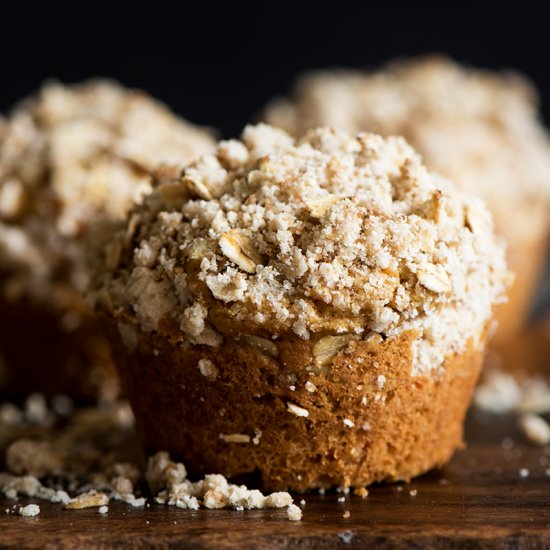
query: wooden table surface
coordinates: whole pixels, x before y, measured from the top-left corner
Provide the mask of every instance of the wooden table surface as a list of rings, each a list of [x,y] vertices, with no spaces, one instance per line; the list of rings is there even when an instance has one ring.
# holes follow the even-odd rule
[[[470,414],[467,425],[468,448],[457,453],[452,462],[441,471],[428,474],[410,484],[385,485],[372,488],[368,498],[347,497],[345,503],[339,503],[337,494],[307,495],[302,522],[290,522],[284,510],[249,511],[217,510],[192,511],[153,505],[148,510],[111,503],[107,516],[101,516],[96,509],[65,511],[59,505],[21,498],[18,504],[40,503],[41,515],[31,518],[3,514],[0,518],[0,547],[23,548],[253,548],[311,548],[320,549],[376,547],[501,548],[550,548],[550,474],[550,447],[535,447],[527,443],[515,430],[513,418]],[[14,502],[1,499],[2,510]],[[342,517],[349,510],[350,518]]]

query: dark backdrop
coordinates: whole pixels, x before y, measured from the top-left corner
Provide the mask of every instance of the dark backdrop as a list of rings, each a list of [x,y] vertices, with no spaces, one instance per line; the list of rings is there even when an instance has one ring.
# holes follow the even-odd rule
[[[510,10],[499,5],[498,10],[461,2],[462,9],[420,7],[415,2],[403,7],[393,2],[337,2],[258,2],[253,5],[233,2],[182,2],[165,5],[159,2],[148,2],[140,8],[137,1],[124,7],[113,0],[110,5],[91,2],[73,2],[70,8],[10,2],[10,10],[4,6],[0,15],[0,110],[5,110],[18,99],[36,89],[45,79],[54,77],[68,83],[92,76],[114,77],[129,86],[145,88],[191,121],[219,128],[224,137],[234,136],[273,95],[285,92],[296,75],[304,69],[332,66],[373,66],[391,57],[437,51],[446,52],[460,61],[485,67],[517,69],[527,74],[540,89],[545,120],[550,121],[550,35],[544,11],[534,11],[517,2]]]
[[[550,113],[550,38],[544,13],[531,12],[516,3],[513,10],[451,9],[410,7],[403,8],[390,1],[386,9],[383,2],[333,2],[327,7],[323,3],[257,2],[254,8],[236,3],[198,2],[167,5],[148,1],[146,7],[130,6],[125,9],[113,0],[110,6],[89,2],[74,2],[69,10],[53,7],[55,3],[37,8],[26,2],[19,6],[11,0],[9,13],[0,13],[0,109],[4,110],[20,97],[32,91],[46,78],[55,77],[64,81],[73,81],[92,76],[107,76],[117,78],[127,85],[145,88],[191,120],[220,128],[225,136],[234,135],[272,95],[284,92],[295,75],[305,68],[340,65],[353,66],[375,65],[390,57],[436,51],[447,52],[461,61],[488,67],[511,67],[527,73],[537,84],[543,96],[546,115]]]

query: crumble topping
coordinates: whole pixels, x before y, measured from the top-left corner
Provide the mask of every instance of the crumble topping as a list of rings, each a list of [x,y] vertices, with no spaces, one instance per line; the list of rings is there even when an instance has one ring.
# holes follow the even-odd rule
[[[97,80],[73,86],[56,83],[46,84],[36,95],[20,103],[0,127],[0,259],[4,294],[13,299],[23,294],[39,297],[47,303],[63,301],[64,295],[54,286],[61,282],[81,291],[87,280],[84,245],[80,240],[91,231],[90,226],[102,220],[119,220],[125,215],[130,205],[150,189],[150,170],[160,162],[188,162],[212,148],[213,141],[209,133],[178,118],[163,105],[140,91],[128,90],[113,82]]]
[[[522,76],[509,72],[493,72],[463,67],[444,57],[432,56],[391,62],[377,71],[337,70],[308,73],[297,81],[291,99],[277,99],[266,109],[265,120],[298,136],[310,128],[317,126],[331,126],[354,134],[360,131],[370,131],[385,135],[402,135],[420,152],[428,168],[448,177],[465,190],[484,199],[494,212],[497,231],[514,243],[521,236],[527,237],[549,228],[548,211],[550,203],[550,140],[540,120],[536,90]]]
[[[336,353],[360,338],[389,338],[409,330],[416,330],[414,373],[427,372],[440,366],[448,354],[462,351],[471,338],[478,338],[490,318],[493,306],[501,300],[510,278],[505,265],[503,244],[494,237],[491,215],[480,201],[461,194],[448,182],[427,172],[416,153],[400,138],[363,134],[353,137],[331,129],[314,129],[297,141],[278,129],[262,124],[245,128],[241,141],[221,142],[214,154],[207,155],[183,171],[165,169],[158,174],[155,190],[132,212],[126,229],[115,239],[122,251],[117,265],[100,273],[91,300],[144,331],[169,331],[170,336],[185,344],[219,346],[224,338],[255,339],[254,345],[276,358],[278,338],[290,335],[313,341],[314,369],[323,373]]]

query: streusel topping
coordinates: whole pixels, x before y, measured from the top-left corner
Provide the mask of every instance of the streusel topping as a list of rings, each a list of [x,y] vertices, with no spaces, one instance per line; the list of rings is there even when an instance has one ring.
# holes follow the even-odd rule
[[[402,135],[422,155],[427,167],[453,180],[458,186],[485,200],[493,212],[498,232],[515,242],[520,235],[540,234],[541,227],[548,227],[550,203],[550,140],[539,119],[536,91],[518,74],[493,72],[464,68],[443,57],[429,57],[391,63],[377,72],[343,70],[312,73],[298,80],[292,99],[276,100],[267,108],[265,119],[299,137],[310,127],[331,126],[353,134],[362,131],[372,131],[384,135]]]
[[[65,86],[55,83],[45,85],[37,95],[21,103],[7,119],[0,122],[0,262],[2,266],[4,291],[11,295],[42,292],[45,298],[52,294],[50,282],[61,280],[81,289],[86,275],[80,268],[83,244],[76,242],[98,218],[119,219],[126,214],[131,204],[150,189],[150,170],[160,162],[189,162],[214,147],[210,133],[178,118],[164,106],[141,92],[126,89],[110,81],[92,81],[74,86]]]
[[[188,344],[220,345],[224,338],[248,338],[276,358],[278,337],[293,336],[317,341],[318,360],[330,356],[352,339],[394,336],[407,330],[418,329],[416,370],[424,371],[440,366],[447,354],[463,350],[470,338],[479,336],[491,316],[492,306],[502,298],[509,276],[504,261],[504,247],[494,236],[491,216],[481,201],[460,195],[450,183],[429,174],[412,148],[401,138],[383,138],[373,134],[360,134],[355,138],[331,129],[314,129],[297,142],[282,131],[262,124],[245,128],[241,141],[222,141],[215,152],[180,172],[162,171],[154,191],[131,213],[127,227],[108,249],[108,274],[102,274],[93,297],[123,321],[123,335],[129,346],[136,343],[129,325],[136,324],[144,331],[164,332]]]

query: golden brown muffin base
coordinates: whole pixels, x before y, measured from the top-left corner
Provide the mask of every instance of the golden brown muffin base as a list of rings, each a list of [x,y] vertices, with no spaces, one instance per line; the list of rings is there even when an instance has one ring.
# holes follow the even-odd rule
[[[215,472],[233,477],[243,474],[261,473],[263,487],[272,490],[290,489],[298,491],[334,486],[363,486],[382,480],[406,480],[446,463],[462,443],[463,421],[479,372],[483,353],[471,344],[464,353],[447,358],[442,376],[411,376],[413,331],[381,343],[356,342],[335,357],[328,375],[309,376],[304,367],[311,352],[310,343],[296,339],[279,348],[283,354],[276,360],[242,343],[227,341],[220,348],[194,347],[185,350],[159,336],[140,334],[136,349],[130,352],[120,344],[118,363],[123,384],[135,413],[138,431],[147,454],[166,449],[175,459],[184,461],[192,477]],[[199,359],[210,359],[220,372],[216,379],[204,377],[197,366]],[[244,434],[250,436],[250,443],[229,443],[220,438],[220,434]],[[287,410],[288,401],[309,410],[308,418],[297,417]],[[311,393],[304,386],[309,380],[317,389]],[[383,388],[379,388],[379,375],[386,378]],[[344,418],[354,423],[351,428],[344,425]],[[363,395],[367,397],[367,405],[362,404]]]
[[[17,398],[26,396],[33,392],[39,392],[47,396],[66,394],[79,401],[89,402],[102,401],[113,401],[119,394],[118,378],[112,362],[109,343],[95,317],[78,298],[74,310],[81,319],[80,325],[72,331],[62,327],[62,313],[27,301],[9,302],[0,299],[0,357],[2,362],[0,376],[0,392],[4,397]]]
[[[518,334],[525,325],[532,307],[534,298],[542,277],[547,259],[549,240],[548,235],[544,232],[535,237],[529,242],[522,242],[520,247],[510,241],[507,254],[510,268],[515,274],[515,281],[507,293],[508,302],[498,307],[495,313],[495,317],[498,322],[498,329],[491,343],[492,347],[498,347],[507,344],[511,337]]]

